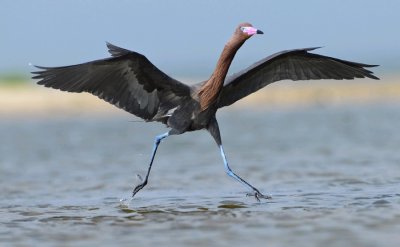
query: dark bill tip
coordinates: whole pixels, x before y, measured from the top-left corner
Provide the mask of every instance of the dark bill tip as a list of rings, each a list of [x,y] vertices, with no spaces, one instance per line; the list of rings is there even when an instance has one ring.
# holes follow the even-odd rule
[[[260,30],[256,30],[258,31],[255,33],[260,34],[264,34],[264,32]]]

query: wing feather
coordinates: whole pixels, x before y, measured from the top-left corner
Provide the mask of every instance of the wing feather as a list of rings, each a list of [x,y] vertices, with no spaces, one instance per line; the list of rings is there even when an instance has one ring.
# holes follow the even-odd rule
[[[378,66],[352,62],[308,52],[320,47],[314,48],[308,48],[283,51],[272,55],[261,60],[244,70],[229,77],[225,81],[224,86],[219,96],[218,107],[223,107],[232,104],[238,100],[251,94],[271,83],[282,80],[312,80],[323,79],[348,80],[356,78],[364,78],[379,79],[370,71],[365,68]]]
[[[137,116],[149,121],[157,121],[156,116],[161,116],[180,103],[182,99],[189,97],[190,93],[190,87],[168,76],[156,67],[144,56],[138,53],[106,43],[112,56],[111,58],[103,59],[75,65],[59,67],[49,67],[35,66],[41,70],[33,72],[33,79],[39,79],[38,84],[68,92],[87,92],[97,96],[102,99]]]

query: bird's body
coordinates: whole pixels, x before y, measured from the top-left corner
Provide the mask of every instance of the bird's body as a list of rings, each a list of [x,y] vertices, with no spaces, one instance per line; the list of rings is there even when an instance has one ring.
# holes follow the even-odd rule
[[[372,73],[363,67],[374,67],[374,65],[356,63],[310,53],[313,48],[290,50],[277,53],[262,60],[242,71],[226,78],[231,63],[236,53],[248,38],[256,34],[262,34],[262,32],[254,28],[248,23],[242,23],[238,27],[224,48],[213,72],[209,79],[191,86],[182,83],[170,77],[156,67],[143,55],[113,45],[107,44],[112,57],[76,65],[50,68],[46,67],[37,67],[43,70],[33,73],[37,74],[34,78],[41,79],[38,84],[70,92],[88,92],[147,121],[158,121],[170,128],[168,132],[156,137],[155,143],[148,171],[144,181],[134,189],[133,196],[147,184],[149,173],[160,141],[170,135],[182,134],[186,132],[204,129],[208,130],[220,148],[227,173],[234,178],[252,190],[256,198],[269,198],[262,194],[254,187],[234,173],[229,166],[222,145],[216,114],[217,110],[222,107],[227,106],[273,82],[281,80],[350,79],[367,77],[377,79]]]

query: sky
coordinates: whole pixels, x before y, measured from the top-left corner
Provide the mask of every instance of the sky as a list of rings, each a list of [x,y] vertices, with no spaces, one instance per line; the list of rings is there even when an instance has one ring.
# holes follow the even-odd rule
[[[67,0],[37,0],[33,1],[15,0],[2,0],[0,10],[0,72],[17,71],[28,74],[33,68],[28,63],[46,66],[57,66],[75,64],[107,57],[106,41],[143,54],[158,67],[169,75],[178,78],[197,78],[206,79],[212,71],[223,47],[239,23],[250,22],[265,33],[247,41],[235,57],[230,73],[240,70],[266,56],[278,51],[287,49],[322,46],[316,53],[364,63],[381,65],[377,73],[392,73],[400,70],[400,0],[320,0],[240,1],[236,0],[222,1],[204,0],[200,1],[186,0],[155,1],[139,0]]]

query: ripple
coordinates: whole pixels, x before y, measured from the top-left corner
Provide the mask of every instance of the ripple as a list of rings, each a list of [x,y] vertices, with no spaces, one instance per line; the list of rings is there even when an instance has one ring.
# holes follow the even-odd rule
[[[145,171],[153,133],[157,133],[160,129],[151,125],[140,126],[140,132],[123,118],[77,118],[53,120],[15,121],[0,126],[5,130],[1,134],[7,145],[0,147],[1,173],[0,186],[4,188],[0,202],[0,246],[162,246],[168,244],[174,246],[308,246],[398,246],[400,228],[399,159],[398,144],[400,140],[397,129],[400,123],[400,108],[398,104],[393,106],[314,108],[285,111],[277,110],[266,114],[241,112],[256,131],[238,132],[243,126],[243,121],[237,121],[237,115],[221,112],[220,119],[227,135],[226,150],[235,170],[262,190],[273,194],[272,200],[257,201],[252,197],[245,197],[247,191],[239,184],[225,177],[220,156],[210,144],[210,135],[198,132],[169,139],[159,150],[149,185],[132,200],[130,196],[135,173]],[[341,121],[351,115],[351,124]],[[279,129],[287,131],[270,131]]]
[[[247,208],[248,206],[241,202],[235,201],[221,201],[219,206],[217,207],[219,208],[230,209],[243,208]]]
[[[391,204],[389,201],[381,199],[381,200],[374,201],[373,204],[374,205],[378,207],[386,207],[390,205],[388,204]]]

